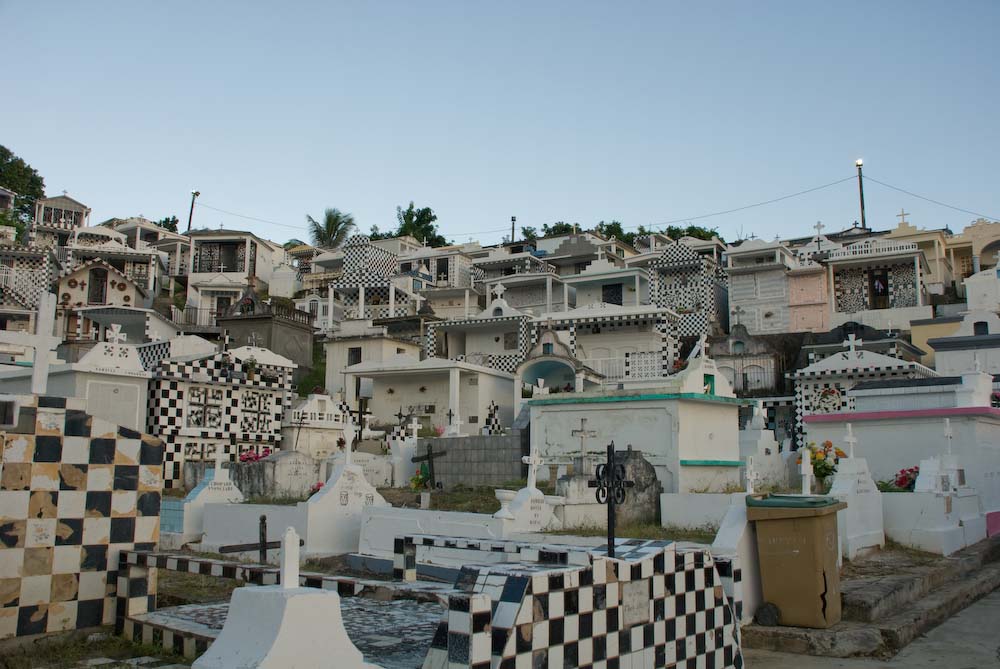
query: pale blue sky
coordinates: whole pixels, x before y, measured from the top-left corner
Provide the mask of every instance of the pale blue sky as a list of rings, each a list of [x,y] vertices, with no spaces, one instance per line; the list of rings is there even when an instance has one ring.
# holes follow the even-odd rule
[[[395,206],[411,200],[434,208],[445,236],[495,242],[513,214],[522,225],[619,219],[628,227],[693,216],[765,200],[851,176],[860,155],[873,178],[974,211],[1000,217],[1000,39],[1000,2],[924,2],[585,3],[581,2],[61,2],[0,0],[4,63],[0,83],[0,141],[40,169],[51,195],[64,189],[93,208],[94,222],[113,216],[176,214],[186,224],[190,189],[199,188],[205,204],[293,226],[288,228],[243,220],[203,208],[195,211],[195,226],[247,228],[277,241],[305,236],[303,217],[331,205],[354,214],[362,228],[393,227]],[[848,182],[801,198],[702,221],[732,239],[739,230],[766,238],[809,234],[816,220],[838,229],[858,219],[856,183]],[[904,206],[917,226],[961,228],[974,218],[868,183],[865,190],[870,226],[887,229]]]

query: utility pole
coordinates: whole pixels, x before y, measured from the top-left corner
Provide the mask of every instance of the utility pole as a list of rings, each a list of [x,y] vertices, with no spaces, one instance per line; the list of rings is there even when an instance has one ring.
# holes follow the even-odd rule
[[[515,234],[515,230],[516,216],[511,216],[511,237],[510,241],[512,245],[516,241]]]
[[[861,216],[861,227],[866,228],[865,206],[863,188],[863,173],[862,175],[863,160],[859,158],[856,160],[856,164],[858,176],[858,181]]]
[[[200,192],[196,190],[192,190],[191,193],[192,195],[187,228],[187,232],[191,231],[192,220],[193,216],[193,210],[195,205],[195,201],[198,196],[200,196]]]

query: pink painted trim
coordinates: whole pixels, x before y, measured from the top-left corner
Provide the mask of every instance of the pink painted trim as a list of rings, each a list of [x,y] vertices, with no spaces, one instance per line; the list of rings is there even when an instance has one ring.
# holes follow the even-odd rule
[[[990,512],[986,514],[987,526],[987,536],[990,537],[1000,533],[1000,511]]]
[[[931,417],[969,416],[988,416],[1000,419],[1000,409],[989,407],[964,407],[960,408],[951,408],[904,410],[873,412],[853,412],[813,415],[803,417],[804,423],[819,423],[893,419]]]

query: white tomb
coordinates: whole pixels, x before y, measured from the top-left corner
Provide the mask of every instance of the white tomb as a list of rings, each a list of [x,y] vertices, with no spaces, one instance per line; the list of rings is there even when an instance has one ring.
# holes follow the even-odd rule
[[[751,418],[744,429],[739,432],[739,441],[740,455],[744,462],[744,481],[748,480],[750,468],[750,458],[754,461],[753,469],[756,477],[755,487],[759,488],[769,486],[782,488],[788,484],[787,470],[780,449],[780,445],[774,437],[774,432],[766,428],[766,420],[759,400],[753,406]]]
[[[229,471],[221,466],[225,456],[220,444],[216,449],[214,469],[206,470],[203,478],[199,483],[183,500],[183,529],[180,535],[161,531],[160,543],[162,548],[169,549],[179,548],[188,543],[201,541],[204,533],[204,509],[207,504],[241,504],[245,499],[242,493],[229,477]]]
[[[348,636],[344,627],[339,595],[333,590],[299,587],[299,538],[295,530],[288,527],[282,541],[281,584],[273,586],[246,586],[234,590],[224,626],[218,637],[204,654],[193,663],[193,669],[288,669],[324,669],[333,663],[340,669],[377,669],[377,665],[368,664]]]
[[[849,422],[844,440],[848,448],[846,457],[839,460],[829,495],[847,503],[847,507],[838,512],[838,530],[842,557],[852,561],[860,555],[885,545],[883,518],[882,494],[875,484],[865,459],[856,457],[854,448],[857,442]]]

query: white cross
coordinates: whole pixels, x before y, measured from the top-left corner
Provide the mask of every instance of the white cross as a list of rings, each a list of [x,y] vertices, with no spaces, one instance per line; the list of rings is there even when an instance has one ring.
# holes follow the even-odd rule
[[[571,431],[571,436],[580,438],[581,446],[581,467],[582,465],[582,458],[585,457],[586,452],[585,445],[587,438],[595,438],[598,436],[595,430],[586,430],[587,418],[580,418],[581,424],[580,429],[575,429]]]
[[[345,412],[344,416],[342,432],[345,440],[345,465],[352,465],[352,459],[351,455],[353,442],[357,433],[356,429],[353,422],[353,417],[349,412]]]
[[[847,339],[843,342],[843,346],[847,347],[852,354],[857,354],[857,350],[863,342],[859,337],[858,339],[854,333],[849,334]]]
[[[703,333],[699,337],[696,347],[692,351],[691,358],[698,356],[703,358],[707,358],[707,335]]]
[[[746,312],[741,306],[737,305],[731,312],[734,317],[735,321],[734,325],[739,325],[741,315]]]
[[[419,419],[415,415],[411,417],[411,422],[409,425],[409,429],[412,434],[412,438],[417,438],[421,425]]]
[[[106,340],[116,346],[125,342],[127,338],[127,334],[121,332],[121,324],[115,323],[110,325],[106,336]]]
[[[858,439],[853,435],[852,424],[847,422],[846,427],[846,431],[845,442],[848,446],[848,457],[852,459],[854,458],[854,449]]]
[[[532,448],[529,456],[522,457],[522,462],[528,466],[527,489],[535,489],[537,482],[537,470],[544,462],[542,458],[537,454],[537,449]]]
[[[300,548],[299,543],[300,539],[294,528],[289,526],[286,530],[282,539],[280,562],[280,584],[283,589],[299,588],[299,556]]]
[[[952,453],[952,447],[953,433],[949,418],[944,418],[944,435],[947,441],[947,452],[950,456]]]
[[[47,390],[47,384],[49,373],[49,350],[55,350],[61,342],[61,337],[51,336],[54,326],[56,301],[56,295],[44,291],[39,294],[35,333],[0,330],[0,343],[4,343],[33,348],[33,355],[31,385],[32,394],[44,395]]]
[[[802,484],[802,495],[811,495],[811,480],[813,476],[813,471],[811,459],[811,450],[807,447],[803,447],[799,449],[802,460],[801,464]]]
[[[754,456],[748,456],[746,466],[746,492],[749,494],[754,494],[755,484],[760,478],[760,476],[756,468],[756,464],[754,461]]]
[[[822,229],[826,228],[820,221],[816,221],[818,222],[813,226],[816,231],[816,234],[817,240],[821,237],[822,233]]]
[[[498,282],[492,289],[492,291],[497,299],[502,299],[503,294],[506,289],[502,283]]]
[[[896,215],[897,218],[900,218],[900,226],[909,222],[904,218],[909,215],[911,215],[907,212],[905,212],[905,209],[901,208],[901,213]]]
[[[260,343],[259,338],[256,332],[254,330],[247,339],[248,343],[251,347],[258,347],[259,343]]]
[[[537,385],[532,386],[532,396],[539,395],[545,395],[549,393],[549,389],[545,387],[545,382],[544,378],[537,378]]]

